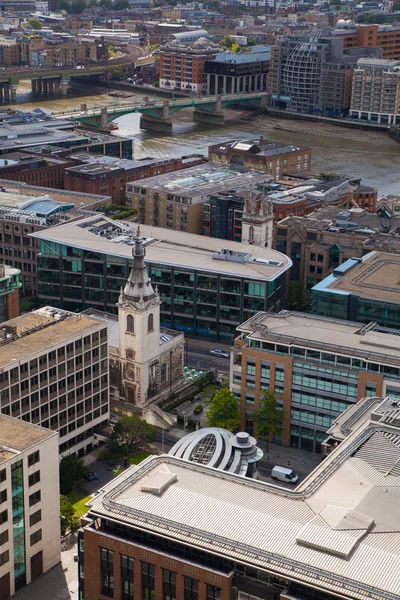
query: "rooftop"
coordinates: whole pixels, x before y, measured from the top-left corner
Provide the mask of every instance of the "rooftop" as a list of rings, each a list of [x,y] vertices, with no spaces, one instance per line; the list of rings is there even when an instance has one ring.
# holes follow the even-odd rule
[[[302,151],[309,150],[308,148],[291,144],[261,139],[255,139],[253,140],[233,140],[222,143],[218,145],[211,146],[210,149],[215,152],[219,151],[225,153],[230,149],[241,152],[268,157]]]
[[[151,457],[114,480],[89,502],[91,516],[110,518],[222,556],[234,561],[250,564],[293,581],[306,582],[312,587],[355,600],[398,600],[400,585],[400,515],[398,509],[400,494],[400,472],[396,466],[400,460],[400,432],[398,427],[384,422],[369,421],[350,435],[294,490],[290,490],[170,456]]]
[[[2,323],[0,328],[2,335],[0,339],[0,368],[17,365],[22,361],[26,361],[31,355],[36,355],[66,342],[70,339],[78,339],[92,330],[97,330],[103,323],[94,317],[89,317],[50,307],[45,307]]]
[[[360,259],[355,259],[352,264],[348,261],[342,265],[350,264],[348,269],[342,268],[341,274],[334,271],[332,283],[328,286],[330,290],[339,290],[353,295],[378,301],[391,303],[400,304],[400,256],[394,254],[372,251]]]
[[[245,64],[259,62],[266,62],[270,60],[270,51],[254,52],[249,53],[237,54],[233,52],[229,52],[219,52],[216,56],[211,62],[225,63],[234,64]]]
[[[368,325],[309,314],[281,311],[279,314],[260,312],[241,325],[238,330],[247,334],[247,340],[262,340],[309,348],[333,351],[356,358],[375,360],[390,364],[400,364],[400,339],[397,331]]]
[[[24,451],[49,438],[58,435],[57,432],[0,413],[0,464],[11,458],[20,452]]]
[[[146,250],[146,262],[159,265],[172,265],[182,268],[189,268],[197,271],[212,272],[251,279],[273,280],[289,269],[292,263],[289,257],[275,250],[223,240],[146,225],[141,225],[140,228]],[[114,221],[104,216],[95,216],[57,226],[32,234],[33,237],[103,254],[122,257],[131,262],[133,239],[135,231],[131,224]],[[223,253],[224,245],[227,250]]]
[[[254,171],[245,171],[239,169],[207,163],[185,169],[184,170],[165,174],[127,184],[127,190],[132,192],[135,187],[144,188],[184,197],[197,198],[199,202],[205,200],[207,196],[218,191],[254,187],[261,183],[272,181],[272,177],[268,175]]]

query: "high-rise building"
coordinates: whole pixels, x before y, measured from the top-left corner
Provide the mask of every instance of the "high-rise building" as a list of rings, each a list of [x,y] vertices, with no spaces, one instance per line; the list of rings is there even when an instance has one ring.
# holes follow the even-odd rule
[[[281,442],[285,445],[319,453],[327,431],[336,417],[364,396],[394,396],[400,399],[400,351],[398,331],[381,328],[375,323],[364,325],[349,321],[343,321],[329,317],[283,311],[279,314],[259,313],[238,327],[239,334],[231,355],[230,387],[240,401],[242,418],[241,427],[252,434],[253,426],[250,413],[259,407],[259,402],[265,390],[269,389],[274,393],[284,412],[284,418]]]
[[[351,258],[333,270],[334,271],[311,289],[311,309],[312,313],[329,317],[345,319],[366,323],[374,321],[383,326],[400,328],[400,292],[399,288],[400,272],[400,255],[375,251],[371,251],[360,258]]]
[[[95,442],[95,430],[108,422],[109,410],[109,390],[107,325],[102,321],[92,317],[73,314],[50,307],[46,307],[8,321],[2,325],[0,340],[0,389],[1,413],[59,432],[59,455],[77,453],[79,457],[92,449]]]
[[[355,119],[392,125],[400,123],[400,60],[395,60],[366,58],[358,59],[353,75],[353,83],[350,116]]]
[[[256,47],[252,52],[248,53],[238,54],[231,52],[220,52],[213,58],[210,57],[205,63],[205,71],[207,80],[206,89],[208,94],[230,94],[244,92],[260,92],[266,90],[270,56],[269,47],[264,47],[262,51],[258,51]]]
[[[61,561],[60,535],[58,436],[57,432],[10,417],[0,413],[0,600],[6,600],[41,575]]]
[[[399,561],[400,527],[397,505],[399,487],[400,435],[398,416],[399,409],[387,402],[372,420],[367,419],[294,490],[259,481],[171,456],[152,457],[123,473],[91,500],[79,534],[79,594],[87,600],[96,600],[100,598],[206,600],[334,600],[398,600],[400,585]]]
[[[19,291],[22,285],[20,278],[20,271],[17,269],[10,266],[0,264],[0,322],[3,322],[18,316],[20,314],[19,301]]]

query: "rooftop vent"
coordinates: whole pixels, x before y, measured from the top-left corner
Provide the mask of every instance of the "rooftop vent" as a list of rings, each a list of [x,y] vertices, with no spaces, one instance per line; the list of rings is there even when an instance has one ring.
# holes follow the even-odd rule
[[[141,485],[141,491],[159,496],[173,483],[177,481],[177,475],[174,473],[158,471],[158,472],[150,476],[145,483]]]

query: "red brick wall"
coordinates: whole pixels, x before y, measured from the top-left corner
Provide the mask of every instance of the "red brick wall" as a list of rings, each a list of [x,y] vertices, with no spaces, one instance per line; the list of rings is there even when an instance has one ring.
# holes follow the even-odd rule
[[[135,598],[141,598],[141,561],[155,565],[155,600],[162,600],[163,594],[162,569],[167,569],[177,573],[177,598],[182,599],[184,594],[184,576],[191,577],[199,581],[198,590],[198,600],[206,600],[206,583],[214,585],[221,588],[221,600],[230,600],[232,592],[232,575],[228,576],[201,568],[189,563],[139,547],[129,542],[125,542],[113,537],[91,529],[84,529],[84,574],[85,600],[108,600],[109,597],[101,594],[101,584],[100,549],[105,548],[114,551],[114,599],[121,599],[121,572],[120,555],[123,554],[134,558],[134,574]]]

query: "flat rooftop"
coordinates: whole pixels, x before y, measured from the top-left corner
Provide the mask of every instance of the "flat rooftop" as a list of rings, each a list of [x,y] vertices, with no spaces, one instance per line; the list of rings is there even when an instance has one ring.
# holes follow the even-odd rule
[[[11,328],[15,328],[15,331],[4,339],[0,339],[0,368],[12,367],[26,361],[30,357],[60,344],[66,343],[70,339],[79,338],[92,330],[96,330],[104,324],[94,317],[83,316],[50,307],[46,307],[20,316],[0,324],[0,328],[11,332]]]
[[[152,264],[165,265],[205,272],[211,272],[250,279],[258,279],[273,280],[290,268],[292,262],[290,258],[276,250],[198,235],[145,225],[141,225],[140,229],[146,250],[146,261]],[[96,216],[57,226],[32,234],[33,237],[104,254],[126,258],[127,262],[132,259],[133,236],[137,233],[130,222],[123,223],[101,216]],[[235,254],[250,256],[251,260],[240,262],[229,260],[229,256],[215,258],[215,254],[220,254],[223,248],[229,249]]]
[[[210,146],[211,151],[219,151],[223,153],[230,149],[241,152],[247,152],[254,155],[270,157],[284,154],[288,154],[305,150],[310,150],[310,148],[275,141],[265,140],[264,141],[263,149],[260,148],[260,139],[256,139],[252,140],[233,140]]]
[[[342,271],[342,275],[334,279],[326,289],[339,290],[350,293],[357,296],[382,302],[400,304],[400,256],[394,254],[378,252],[373,251],[357,261],[352,267]]]
[[[238,562],[249,564],[293,581],[299,581],[341,597],[362,600],[398,600],[400,585],[400,514],[398,507],[400,496],[400,473],[397,467],[400,456],[400,429],[392,425],[368,421],[359,429],[351,434],[294,490],[290,490],[170,456],[151,457],[114,480],[88,503],[91,517],[103,517],[166,537]]]
[[[271,182],[273,177],[256,171],[245,171],[226,166],[221,166],[211,163],[207,163],[185,169],[181,171],[174,172],[132,182],[127,184],[127,190],[133,192],[135,187],[142,188],[148,188],[152,190],[189,198],[197,197],[203,201],[207,200],[207,196],[218,191],[227,190],[237,190],[243,188],[255,187],[258,183]]]
[[[400,339],[397,332],[377,326],[372,328],[359,323],[302,313],[282,311],[279,314],[260,312],[238,327],[238,331],[248,333],[248,339],[261,340],[324,350],[347,354],[364,359],[368,357],[389,364],[400,364]]]
[[[13,181],[5,179],[0,179],[0,205],[12,208],[19,208],[24,202],[31,201],[35,198],[44,196],[49,197],[54,200],[61,201],[70,202],[74,204],[75,208],[87,208],[91,205],[96,205],[100,202],[111,203],[111,196],[91,194],[38,186],[29,185],[23,182]]]
[[[57,432],[0,413],[0,464],[11,458],[20,452],[26,450],[47,439],[58,435]]]

